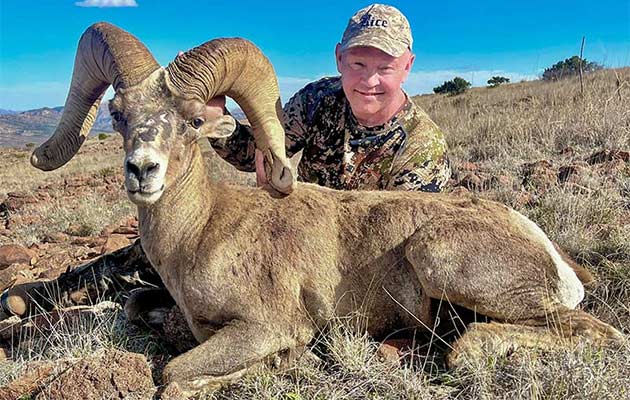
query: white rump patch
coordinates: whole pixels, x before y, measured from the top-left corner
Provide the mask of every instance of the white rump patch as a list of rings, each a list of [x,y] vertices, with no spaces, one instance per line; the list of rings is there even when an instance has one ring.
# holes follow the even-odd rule
[[[538,225],[517,211],[511,210],[522,224],[521,226],[537,241],[542,244],[551,257],[557,269],[559,279],[558,286],[558,297],[560,302],[573,310],[584,298],[584,287],[574,271],[562,258],[551,241]]]

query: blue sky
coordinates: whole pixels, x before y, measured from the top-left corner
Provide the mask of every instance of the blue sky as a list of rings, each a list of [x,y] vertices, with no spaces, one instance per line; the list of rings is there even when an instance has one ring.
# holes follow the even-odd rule
[[[181,50],[186,50],[213,38],[239,36],[252,40],[266,53],[276,68],[284,101],[305,84],[319,77],[336,74],[333,49],[341,36],[349,17],[369,1],[230,1],[84,0],[38,0],[34,1],[0,0],[0,108],[20,110],[63,104],[71,76],[77,41],[86,27],[95,22],[108,21],[136,35],[153,53],[160,64],[165,65]],[[482,86],[491,75],[504,75],[515,81],[537,78],[545,67],[578,53],[582,35],[586,36],[585,58],[611,67],[630,66],[630,0],[570,1],[432,1],[411,0],[389,2],[406,14],[412,27],[416,62],[405,87],[410,94],[429,93],[434,86],[457,75]],[[91,7],[89,6],[116,3],[136,4],[131,7]]]

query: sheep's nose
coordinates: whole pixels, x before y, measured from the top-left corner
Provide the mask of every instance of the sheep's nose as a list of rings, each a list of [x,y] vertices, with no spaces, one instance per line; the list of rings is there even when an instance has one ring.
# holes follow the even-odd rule
[[[160,164],[151,161],[142,163],[138,163],[131,160],[127,160],[126,165],[127,171],[131,174],[135,176],[140,182],[153,175],[159,170]]]

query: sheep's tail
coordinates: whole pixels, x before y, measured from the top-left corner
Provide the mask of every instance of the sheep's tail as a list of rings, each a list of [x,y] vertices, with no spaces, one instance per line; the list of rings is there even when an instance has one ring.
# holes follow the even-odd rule
[[[562,258],[570,267],[575,273],[583,285],[588,285],[594,283],[595,279],[591,272],[590,272],[584,267],[575,262],[558,244],[552,241],[554,247],[559,254]]]

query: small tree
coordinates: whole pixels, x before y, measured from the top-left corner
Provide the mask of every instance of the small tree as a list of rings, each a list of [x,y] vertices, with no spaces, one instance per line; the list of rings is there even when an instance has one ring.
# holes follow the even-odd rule
[[[492,88],[500,85],[504,83],[509,83],[511,79],[501,76],[493,76],[492,78],[487,81],[488,86]]]
[[[449,81],[445,81],[442,85],[438,86],[433,89],[434,93],[438,94],[442,94],[455,95],[460,94],[466,91],[471,85],[471,83],[460,77],[455,77],[454,79]]]
[[[543,80],[550,81],[578,75],[580,70],[580,65],[583,72],[591,72],[603,69],[603,66],[595,62],[591,62],[576,55],[559,62],[544,70],[542,77]]]
[[[98,135],[98,139],[102,141],[103,140],[107,139],[110,136],[104,133],[99,133]]]

